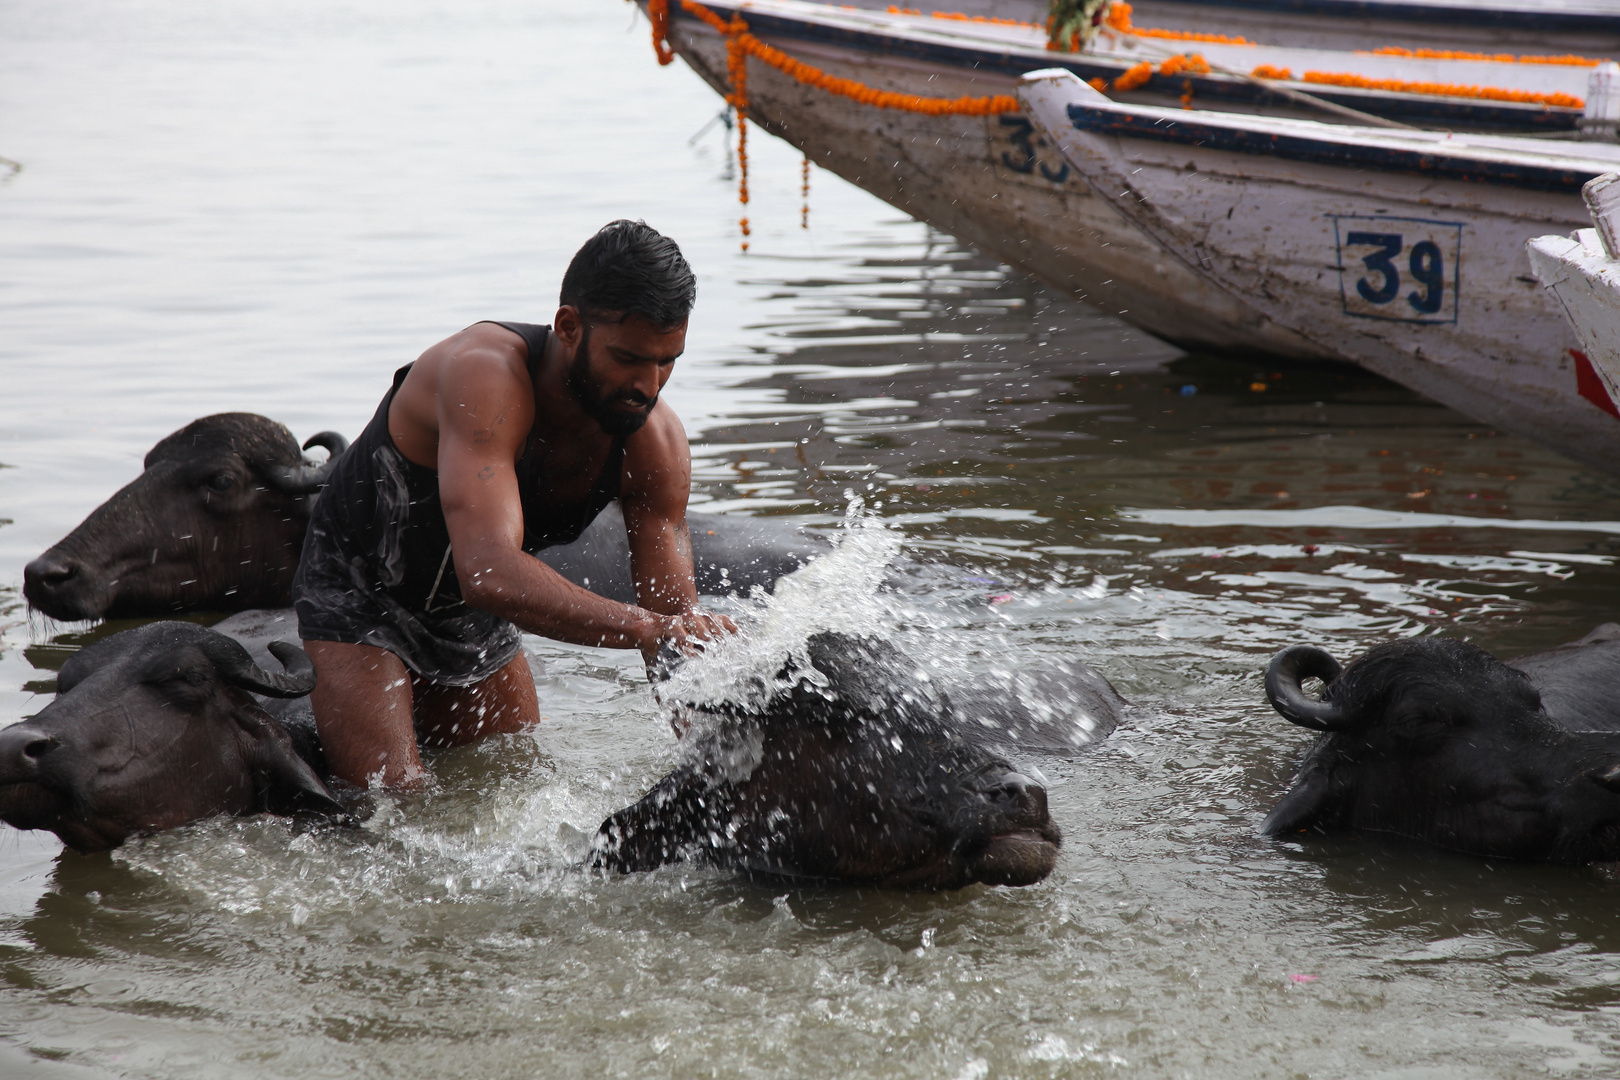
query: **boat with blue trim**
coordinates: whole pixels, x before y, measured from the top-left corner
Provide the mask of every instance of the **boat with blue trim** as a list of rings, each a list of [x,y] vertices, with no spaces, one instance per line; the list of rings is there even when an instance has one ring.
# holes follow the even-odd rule
[[[1584,112],[1413,94],[1349,96],[1364,114],[1378,109],[1453,110],[1446,123],[1421,115],[1426,126],[1477,129],[1472,135],[1324,123],[1321,109],[1262,100],[1252,78],[1216,73],[1170,79],[1163,89],[1214,108],[1174,109],[1165,93],[1117,93],[1104,141],[1130,155],[1115,164],[1131,182],[1113,187],[1078,167],[1051,126],[1026,110],[971,113],[884,107],[829,91],[824,82],[754,59],[746,60],[749,119],[804,151],[808,158],[907,212],[1081,299],[1182,347],[1244,355],[1358,363],[1500,428],[1525,434],[1599,468],[1620,471],[1620,423],[1575,393],[1569,349],[1579,343],[1529,271],[1522,245],[1528,238],[1585,224],[1577,190],[1590,176],[1620,166],[1620,144],[1483,134],[1515,125],[1571,137]],[[1024,28],[851,9],[797,0],[716,1],[714,22],[740,16],[757,39],[828,79],[850,79],[878,93],[950,99],[1009,94],[1022,71],[1055,65],[1094,102],[1111,103],[1085,80],[1115,81],[1137,61],[1088,53],[1054,53]],[[728,36],[672,3],[666,38],[675,53],[722,94],[730,91]],[[1478,121],[1484,110],[1512,108],[1535,118],[1522,125]]]
[[[1335,125],[1315,121],[1132,105],[1111,100],[1064,69],[1026,74],[1017,93],[1034,130],[1059,152],[1095,200],[1072,225],[1083,227],[1110,210],[1144,237],[1146,249],[1114,264],[1115,278],[1194,314],[1205,329],[1177,343],[1230,349],[1232,336],[1294,339],[1290,353],[1354,362],[1502,429],[1519,432],[1599,469],[1620,472],[1620,421],[1582,393],[1575,356],[1581,344],[1531,272],[1524,248],[1529,238],[1585,224],[1582,185],[1620,166],[1620,145]],[[1184,281],[1164,289],[1160,269],[1170,265]]]
[[[1620,4],[1614,0],[1134,0],[1141,23],[1175,31],[1214,31],[1282,45],[1346,50],[1374,48],[1380,45],[1497,51],[1575,53],[1615,58],[1620,44]]]

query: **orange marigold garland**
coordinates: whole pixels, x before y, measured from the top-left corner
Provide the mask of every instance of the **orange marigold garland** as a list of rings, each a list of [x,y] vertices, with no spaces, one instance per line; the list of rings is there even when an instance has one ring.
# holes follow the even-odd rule
[[[1112,89],[1117,92],[1128,92],[1145,84],[1151,79],[1153,72],[1153,64],[1144,61],[1134,65],[1113,80]]]
[[[1132,6],[1122,0],[1112,0],[1104,19],[1106,25],[1121,33],[1170,40],[1182,40],[1241,45],[1255,44],[1240,36],[1236,36],[1135,27],[1131,23]]]
[[[932,115],[961,115],[982,116],[1013,112],[1020,108],[1016,98],[1008,95],[946,99],[880,90],[852,80],[831,75],[791,57],[754,36],[738,13],[728,21],[696,0],[681,0],[682,8],[726,38],[729,92],[725,98],[736,110],[738,122],[739,201],[745,210],[740,222],[743,252],[748,250],[751,229],[747,213],[749,198],[746,140],[748,109],[747,80],[747,59],[752,56],[800,82],[875,107],[903,110]],[[658,9],[663,15],[653,18],[655,51],[662,60],[667,50],[668,0],[649,0],[649,10]],[[808,215],[809,158],[804,159],[801,191],[805,197],[800,224],[807,229]]]
[[[1541,93],[1480,86],[1407,81],[1388,79],[1372,79],[1352,74],[1308,71],[1301,76],[1302,82],[1395,92],[1471,98],[1571,108],[1583,108],[1584,100],[1562,92]]]
[[[1602,60],[1572,55],[1537,55],[1489,54],[1477,52],[1429,49],[1411,49],[1395,46],[1385,46],[1370,51],[1376,55],[1389,55],[1419,58],[1474,60],[1513,63],[1597,67]]]
[[[1165,76],[1209,74],[1212,68],[1202,55],[1194,53],[1169,57],[1158,66],[1157,73]],[[1145,85],[1156,71],[1150,62],[1144,61],[1134,65],[1113,80],[1110,88],[1117,92],[1128,92]],[[1190,80],[1184,83],[1183,106],[1189,108],[1192,98],[1192,89]],[[1091,81],[1093,86],[1101,91],[1107,88],[1109,84],[1097,85],[1101,79]]]
[[[667,41],[669,22],[669,13],[668,0],[648,0],[648,15],[651,26],[652,40],[656,58],[660,66],[666,66],[673,62],[675,54]]]
[[[1162,62],[1158,70],[1159,74],[1169,76],[1185,73],[1192,74],[1207,74],[1211,72],[1211,67],[1200,53],[1171,56]]]
[[[735,35],[743,52],[779,70],[800,82],[871,106],[917,112],[929,115],[989,115],[1017,111],[1020,107],[1015,97],[1008,95],[948,99],[878,90],[856,81],[829,75],[766,44],[749,32],[740,17],[728,23],[696,0],[681,0],[683,9],[704,21],[723,35],[732,35],[734,25],[743,27]]]
[[[748,170],[746,143],[748,99],[747,94],[747,52],[743,44],[747,28],[740,15],[735,14],[726,28],[728,79],[732,91],[726,98],[736,110],[738,127],[739,201],[743,208],[743,215],[739,221],[742,237],[741,247],[744,252],[748,250],[751,231],[747,213],[749,201]]]
[[[801,173],[801,196],[802,200],[801,213],[801,229],[808,230],[808,222],[809,208],[808,199],[810,191],[810,160],[806,152],[802,162]]]

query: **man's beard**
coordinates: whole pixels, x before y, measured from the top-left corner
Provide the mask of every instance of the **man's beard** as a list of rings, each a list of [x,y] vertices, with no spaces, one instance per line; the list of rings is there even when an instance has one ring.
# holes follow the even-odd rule
[[[633,434],[646,423],[657,400],[656,394],[650,399],[633,390],[611,397],[591,374],[589,349],[591,329],[588,324],[583,331],[580,343],[565,380],[570,394],[581,408],[610,436],[621,437]],[[621,402],[639,406],[638,411],[625,411],[616,407]]]

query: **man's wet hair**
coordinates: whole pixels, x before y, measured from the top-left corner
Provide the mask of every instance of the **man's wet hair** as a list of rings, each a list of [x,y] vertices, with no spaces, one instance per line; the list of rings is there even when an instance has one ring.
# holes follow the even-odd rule
[[[631,317],[643,317],[660,330],[669,331],[685,324],[696,299],[696,278],[675,242],[642,222],[621,219],[604,226],[577,251],[563,278],[559,304],[577,308],[587,322],[616,322]]]

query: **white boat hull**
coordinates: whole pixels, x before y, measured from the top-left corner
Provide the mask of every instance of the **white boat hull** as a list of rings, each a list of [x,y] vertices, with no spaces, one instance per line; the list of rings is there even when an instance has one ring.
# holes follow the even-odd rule
[[[1604,410],[1620,417],[1616,403],[1620,401],[1620,264],[1606,255],[1596,229],[1582,229],[1569,236],[1542,236],[1527,244],[1527,254],[1534,273],[1559,303],[1580,341],[1580,354],[1575,356],[1580,392]]]
[[[1620,472],[1620,422],[1580,393],[1574,337],[1558,305],[1549,303],[1524,254],[1526,240],[1549,231],[1566,231],[1586,220],[1577,184],[1620,160],[1617,147],[1559,147],[1523,140],[1353,129],[1302,122],[1118,106],[1063,71],[1028,79],[1019,92],[1034,122],[1103,200],[1111,203],[1166,254],[1190,268],[1207,290],[1223,291],[1259,318],[1310,341],[1321,350],[1384,375],[1495,426],[1524,434],[1594,467]]]

